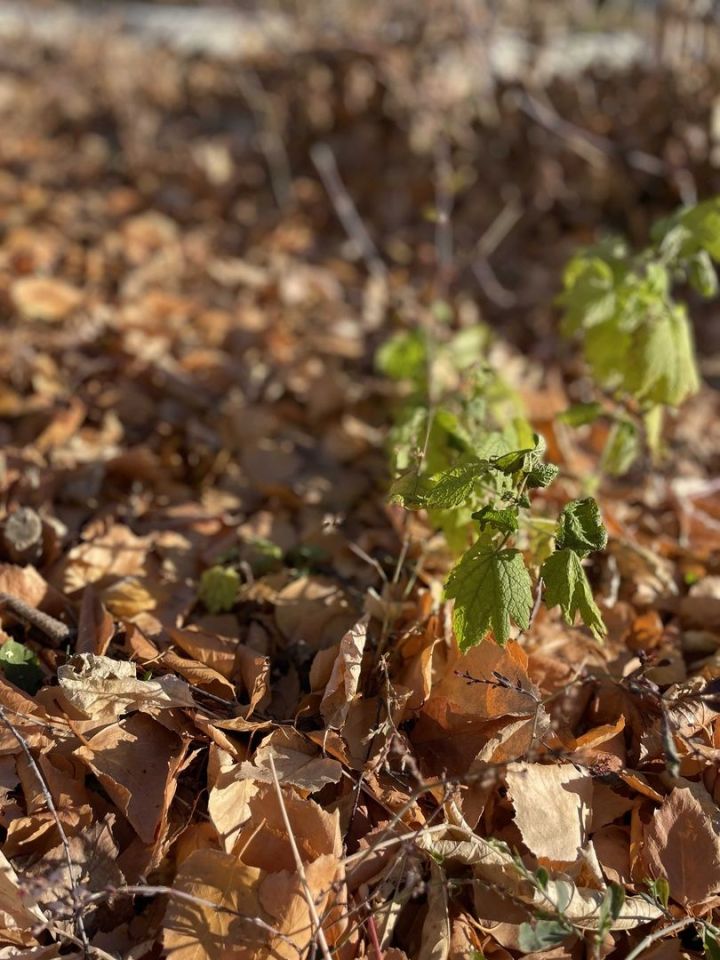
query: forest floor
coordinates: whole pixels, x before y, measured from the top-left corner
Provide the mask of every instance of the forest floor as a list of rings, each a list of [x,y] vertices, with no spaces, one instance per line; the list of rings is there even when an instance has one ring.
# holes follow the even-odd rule
[[[40,38],[4,40],[0,57],[0,501],[0,957],[206,960],[321,957],[342,960],[509,960],[523,953],[548,959],[718,957],[719,941],[700,937],[720,905],[720,473],[720,328],[715,304],[691,304],[704,387],[670,421],[662,460],[640,459],[623,479],[604,479],[595,492],[611,539],[587,569],[609,634],[603,645],[545,608],[503,649],[488,639],[461,656],[441,587],[453,557],[427,517],[389,503],[388,434],[404,388],[378,371],[376,352],[392,335],[442,320],[453,330],[486,330],[477,362],[500,369],[562,474],[542,505],[552,515],[596,474],[608,427],[602,421],[570,431],[556,416],[588,395],[588,378],[575,346],[560,338],[555,300],[564,264],[577,248],[613,231],[642,246],[654,221],[684,202],[719,194],[716,68],[639,62],[619,71],[600,64],[577,75],[496,77],[478,36],[451,20],[409,20],[391,35],[331,33],[287,57],[267,50],[242,61],[149,46],[129,35],[76,34],[59,47]]]

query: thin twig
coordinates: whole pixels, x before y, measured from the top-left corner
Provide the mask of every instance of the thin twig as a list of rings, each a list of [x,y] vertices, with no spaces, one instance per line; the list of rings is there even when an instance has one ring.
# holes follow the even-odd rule
[[[686,917],[666,927],[661,928],[649,934],[626,956],[625,960],[635,960],[653,943],[667,935],[674,933],[696,922],[698,918],[692,917]]]
[[[311,157],[341,223],[351,241],[353,242],[371,274],[385,279],[387,274],[386,268],[358,212],[357,208],[343,183],[339,173],[335,157],[330,147],[324,143],[316,143],[311,150]]]
[[[252,70],[246,70],[237,77],[239,89],[258,120],[264,120],[259,137],[259,145],[267,164],[271,187],[278,207],[284,208],[291,196],[292,188],[291,167],[287,150],[281,134],[280,126],[275,108],[257,73]]]
[[[277,774],[272,753],[268,755],[273,780],[273,784],[295,862],[297,871],[304,891],[309,913],[315,928],[315,935],[325,960],[332,960],[329,948],[314,901],[297,844],[294,835],[287,811]]]
[[[375,960],[383,960],[383,953],[377,930],[374,914],[370,913],[366,919],[366,926],[375,955]]]
[[[72,638],[73,632],[70,627],[53,617],[32,607],[21,599],[10,594],[0,592],[0,605],[4,606],[16,617],[34,627],[51,639],[59,646],[65,644]]]
[[[80,899],[74,874],[74,867],[68,839],[60,819],[51,793],[43,775],[32,754],[27,741],[7,716],[4,708],[0,706],[0,720],[12,735],[22,749],[27,761],[37,780],[48,808],[56,824],[63,848],[69,874],[75,926],[86,957],[89,955],[90,946],[82,915],[83,904]]]

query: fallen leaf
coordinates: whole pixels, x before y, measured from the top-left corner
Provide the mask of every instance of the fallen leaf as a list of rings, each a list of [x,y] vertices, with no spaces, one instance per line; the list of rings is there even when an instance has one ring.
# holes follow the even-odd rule
[[[112,720],[130,711],[144,709],[164,709],[195,706],[191,691],[185,682],[174,676],[165,676],[158,679],[138,680],[136,674],[136,664],[125,661],[116,661],[107,657],[90,654],[77,654],[57,670],[62,702],[85,717],[98,721]]]
[[[720,836],[699,802],[687,788],[674,788],[644,828],[644,843],[642,858],[648,875],[652,880],[663,876],[669,881],[671,899],[686,907],[695,907],[720,890]]]

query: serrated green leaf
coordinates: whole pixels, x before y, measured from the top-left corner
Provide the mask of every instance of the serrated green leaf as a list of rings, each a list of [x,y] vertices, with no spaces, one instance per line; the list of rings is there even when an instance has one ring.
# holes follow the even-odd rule
[[[607,535],[597,502],[591,497],[571,501],[566,505],[558,519],[556,539],[558,551],[567,547],[582,557],[593,551],[604,549],[607,543]]]
[[[468,500],[479,480],[486,476],[490,468],[490,462],[473,457],[431,479],[432,485],[427,495],[427,503],[431,506],[448,508],[458,506]]]
[[[376,366],[380,373],[396,381],[409,380],[418,383],[423,381],[426,376],[427,354],[426,340],[421,330],[413,330],[396,334],[380,346],[375,357]]]
[[[534,953],[550,949],[564,942],[572,932],[567,926],[556,920],[539,919],[534,926],[525,922],[520,925],[518,931],[518,945],[521,952],[526,953]]]
[[[541,575],[545,585],[545,602],[548,609],[559,604],[565,621],[570,625],[574,624],[578,611],[585,625],[589,628],[597,640],[601,640],[607,632],[600,611],[593,598],[591,588],[579,557],[571,548],[557,550],[545,560],[541,568]]]
[[[611,476],[621,476],[627,472],[640,455],[640,437],[634,424],[628,420],[618,420],[613,426],[608,436],[602,456],[601,469]]]
[[[547,487],[555,480],[559,473],[559,468],[553,464],[545,464],[539,463],[530,470],[527,474],[527,486],[532,489],[543,488]]]
[[[446,597],[455,599],[453,621],[460,648],[463,652],[482,641],[491,628],[498,644],[504,645],[510,636],[510,620],[527,630],[533,601],[531,580],[519,551],[512,549],[498,551],[481,541],[465,553],[450,573],[445,588]]]
[[[39,658],[30,648],[12,639],[8,639],[0,648],[0,668],[8,680],[16,686],[25,691],[32,694],[36,693],[42,684],[42,675]]]
[[[216,565],[203,572],[197,595],[209,612],[215,614],[229,611],[234,606],[240,584],[240,578],[238,572],[234,569]]]
[[[510,534],[517,531],[519,526],[518,512],[517,508],[510,508],[496,509],[492,504],[488,504],[472,514],[472,518],[479,522],[481,530],[485,530],[487,526],[506,534]]]

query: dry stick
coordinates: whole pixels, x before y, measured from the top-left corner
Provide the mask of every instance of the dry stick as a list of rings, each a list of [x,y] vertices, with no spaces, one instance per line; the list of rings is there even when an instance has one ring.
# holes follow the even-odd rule
[[[354,203],[340,177],[335,157],[330,147],[324,143],[316,143],[311,150],[311,157],[340,221],[348,236],[357,248],[371,274],[386,279],[387,270],[360,216]]]
[[[627,956],[624,960],[634,960],[641,955],[641,953],[655,942],[665,936],[685,928],[693,923],[697,922],[697,918],[693,917],[686,917],[677,922],[648,934]]]
[[[21,599],[10,594],[0,592],[0,605],[6,607],[14,616],[39,630],[60,646],[71,639],[73,632],[70,627],[53,617],[32,607]]]
[[[686,204],[697,202],[697,188],[692,176],[688,170],[676,170],[663,160],[637,148],[625,151],[608,138],[593,133],[582,128],[560,116],[551,105],[541,102],[526,92],[519,98],[519,106],[528,116],[546,129],[567,142],[576,154],[590,163],[601,157],[624,158],[630,167],[653,176],[674,179],[682,200]]]
[[[72,858],[68,839],[61,822],[53,799],[44,777],[33,756],[26,740],[7,716],[4,708],[0,706],[0,720],[12,735],[20,746],[39,784],[47,806],[56,824],[63,848],[68,869],[71,886],[71,895],[73,900],[75,925],[86,957],[91,949],[81,912],[83,905],[80,901],[74,873],[74,864]]]
[[[269,760],[274,786],[283,820],[285,826],[298,873],[304,892],[310,916],[315,928],[315,934],[325,960],[332,960],[329,948],[306,876],[304,867],[294,835],[285,804],[284,799],[278,778],[272,754],[269,754]]]
[[[259,145],[267,163],[271,186],[278,207],[283,208],[291,197],[292,184],[291,169],[288,154],[280,132],[277,115],[272,102],[256,72],[252,70],[247,70],[238,76],[238,85],[249,106],[258,119],[264,118],[264,124],[260,134]]]

